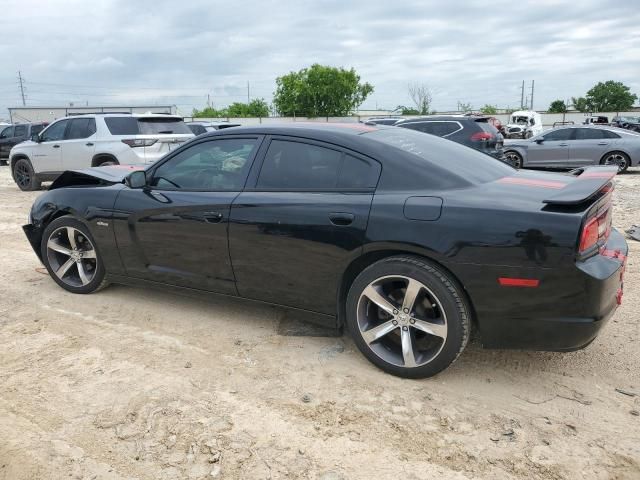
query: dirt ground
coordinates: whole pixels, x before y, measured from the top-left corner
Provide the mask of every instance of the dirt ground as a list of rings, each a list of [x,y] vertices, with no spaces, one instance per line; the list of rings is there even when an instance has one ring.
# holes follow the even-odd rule
[[[640,243],[631,240],[624,303],[595,342],[584,350],[568,354],[482,350],[477,340],[471,343],[454,366],[433,379],[414,381],[390,377],[368,363],[348,338],[282,335],[283,310],[221,298],[206,302],[150,290],[113,286],[92,296],[68,294],[36,269],[40,266],[20,228],[37,193],[21,193],[10,178],[8,166],[0,169],[0,479],[245,479],[292,478],[332,480],[341,479],[640,479]],[[614,224],[623,229],[640,222],[640,170],[617,178]]]

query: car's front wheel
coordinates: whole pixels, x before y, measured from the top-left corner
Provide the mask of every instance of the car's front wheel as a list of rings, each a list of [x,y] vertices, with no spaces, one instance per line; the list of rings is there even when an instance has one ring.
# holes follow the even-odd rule
[[[22,158],[15,162],[12,173],[15,182],[22,191],[32,191],[39,190],[41,186],[41,182],[35,173],[29,160]]]
[[[73,293],[92,293],[107,285],[105,278],[105,269],[94,240],[85,225],[71,216],[63,216],[52,221],[46,228],[43,235],[41,246],[42,259],[51,277],[63,288]]]
[[[421,378],[433,376],[446,368],[456,360],[468,342],[470,330],[470,310],[459,286],[448,274],[424,259],[411,256],[398,256],[384,259],[366,268],[354,281],[349,291],[346,305],[347,323],[357,347],[370,361],[388,373],[406,378]]]

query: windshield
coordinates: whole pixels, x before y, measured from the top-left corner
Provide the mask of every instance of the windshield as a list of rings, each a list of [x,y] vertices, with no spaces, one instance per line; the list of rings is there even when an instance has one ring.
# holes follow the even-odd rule
[[[529,120],[529,117],[525,116],[512,116],[511,123],[521,125],[527,125]]]

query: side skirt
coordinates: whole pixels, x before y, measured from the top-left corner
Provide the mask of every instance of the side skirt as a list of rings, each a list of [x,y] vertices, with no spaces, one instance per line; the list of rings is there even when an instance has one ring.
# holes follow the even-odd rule
[[[127,276],[108,274],[107,278],[109,282],[135,287],[151,288],[164,291],[168,291],[175,294],[203,300],[210,300],[212,296],[219,297],[225,297],[235,300],[273,306],[281,308],[287,312],[295,313],[303,321],[312,323],[328,329],[335,330],[336,333],[342,332],[335,316],[323,314],[306,310],[264,301],[249,299],[233,295],[225,294],[179,286],[170,285],[163,283],[145,279],[140,279]],[[287,317],[292,316],[287,313]]]

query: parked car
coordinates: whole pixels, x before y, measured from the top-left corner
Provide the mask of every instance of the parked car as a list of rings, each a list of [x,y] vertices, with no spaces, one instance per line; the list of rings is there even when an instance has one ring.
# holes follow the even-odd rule
[[[583,123],[585,125],[599,125],[604,126],[609,125],[609,121],[608,117],[604,116],[599,116],[594,115],[586,117]]]
[[[431,116],[400,120],[393,125],[445,138],[483,152],[501,160],[505,159],[503,152],[503,137],[493,125],[489,123],[488,117],[478,116],[452,115],[448,116]]]
[[[638,166],[640,159],[640,135],[621,129],[609,127],[581,126],[559,127],[527,140],[508,142],[505,147],[505,156],[517,167],[574,168],[589,165],[616,165],[619,172],[625,172],[629,166]]]
[[[228,122],[229,121],[211,122],[203,122],[194,121],[190,122],[185,123],[191,131],[197,136],[205,133],[214,131],[226,128],[241,126],[241,124]]]
[[[478,116],[485,117],[487,118],[487,122],[494,126],[503,136],[503,138],[506,137],[506,129],[504,125],[502,124],[501,120],[495,117],[486,115],[479,113],[468,113],[464,115],[467,116]]]
[[[347,325],[359,350],[373,363],[391,374],[414,378],[434,375],[449,366],[466,347],[472,323],[478,327],[484,346],[567,351],[589,345],[621,301],[626,241],[611,225],[614,167],[590,167],[573,175],[517,170],[469,148],[409,129],[348,124],[308,125],[238,127],[203,135],[146,167],[106,167],[64,172],[34,203],[24,232],[54,281],[68,292],[84,294],[98,291],[110,282],[134,285],[166,286],[189,294],[234,296],[316,313],[316,321],[337,329]]]
[[[397,122],[403,118],[399,116],[394,116],[390,117],[372,117],[363,122],[367,125],[393,125]]]
[[[611,125],[616,127],[628,129],[634,131],[640,132],[640,117],[624,116],[617,116],[612,119]]]
[[[38,123],[27,123],[6,126],[0,130],[0,164],[6,164],[9,158],[10,150],[16,145],[31,138],[31,136],[37,134],[45,128],[49,124],[42,122]]]
[[[506,127],[506,133],[505,138],[530,138],[537,135],[543,131],[542,118],[540,114],[534,111],[516,111],[511,114],[509,122]]]
[[[14,180],[22,190],[38,190],[43,181],[54,180],[63,170],[106,165],[152,163],[194,136],[180,117],[160,114],[96,114],[63,118],[54,122],[30,140],[13,147],[10,152],[10,164]]]

